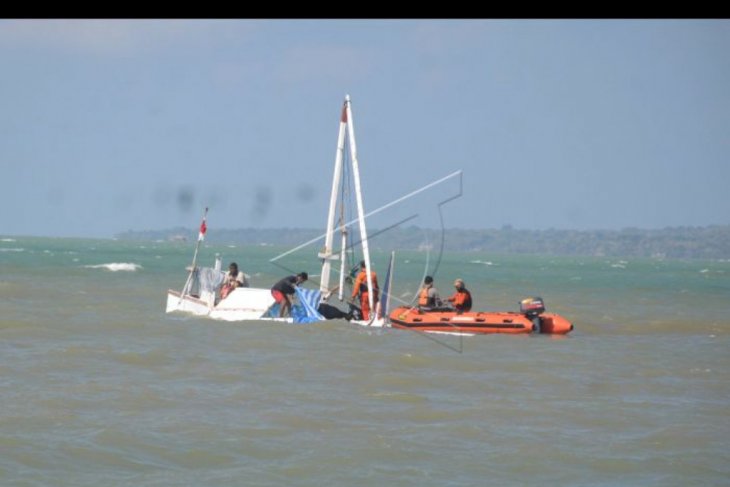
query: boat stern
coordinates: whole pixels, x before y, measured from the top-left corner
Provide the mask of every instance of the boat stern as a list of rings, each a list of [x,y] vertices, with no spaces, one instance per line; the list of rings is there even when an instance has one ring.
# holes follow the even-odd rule
[[[209,314],[210,308],[206,302],[198,298],[188,295],[182,296],[180,292],[173,290],[168,290],[166,306],[166,313],[169,313],[177,311],[190,313],[195,315],[204,316]]]

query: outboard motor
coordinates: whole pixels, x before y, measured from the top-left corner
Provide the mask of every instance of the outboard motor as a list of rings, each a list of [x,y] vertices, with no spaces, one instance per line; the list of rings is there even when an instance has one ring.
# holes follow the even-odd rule
[[[335,319],[344,319],[351,320],[351,314],[344,312],[335,306],[325,303],[320,303],[318,306],[318,312],[328,320]]]
[[[527,318],[531,320],[533,324],[533,332],[537,333],[541,333],[541,318],[538,316],[545,311],[545,307],[543,299],[539,297],[532,297],[530,298],[526,298],[520,301],[520,312],[524,314]]]
[[[362,312],[360,308],[354,304],[350,302],[349,305],[349,315],[351,316],[350,320],[351,319],[358,321],[362,321],[363,317]]]

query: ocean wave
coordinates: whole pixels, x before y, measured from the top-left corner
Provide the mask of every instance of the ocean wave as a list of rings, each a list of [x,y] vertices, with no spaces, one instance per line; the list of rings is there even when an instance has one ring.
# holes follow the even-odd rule
[[[113,272],[122,271],[135,271],[142,268],[142,266],[138,264],[132,263],[105,263],[107,264],[89,265],[83,266],[86,268],[99,269],[99,268],[108,270]]]
[[[23,252],[26,250],[23,248],[0,248],[0,251],[3,252]]]
[[[12,238],[2,238],[0,241],[5,242],[16,242],[16,240]]]

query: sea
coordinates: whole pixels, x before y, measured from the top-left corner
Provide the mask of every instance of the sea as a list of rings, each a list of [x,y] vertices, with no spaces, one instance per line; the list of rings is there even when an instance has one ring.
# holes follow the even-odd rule
[[[165,312],[166,291],[183,288],[196,242],[153,242],[0,236],[0,486],[730,486],[730,260],[499,255],[482,252],[395,252],[393,295],[404,302],[412,300],[423,274],[431,273],[442,296],[450,295],[454,278],[463,278],[479,309],[517,311],[520,298],[542,296],[549,311],[566,316],[576,327],[568,336],[527,335],[435,336],[407,330],[365,328],[338,320],[309,324],[266,322],[225,322]],[[275,246],[216,245],[202,242],[197,264],[211,266],[218,253],[225,267],[235,260],[256,287],[268,287],[291,271],[308,271],[312,288],[318,279],[319,263],[315,254],[283,269],[270,261],[283,250]],[[374,267],[383,278],[389,255],[373,250]]]

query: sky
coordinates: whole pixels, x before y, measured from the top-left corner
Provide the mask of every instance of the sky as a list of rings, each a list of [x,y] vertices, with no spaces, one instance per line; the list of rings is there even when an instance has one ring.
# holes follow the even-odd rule
[[[580,230],[730,225],[730,20],[0,20],[0,235],[110,238],[123,231],[198,227],[205,206],[209,207],[208,228],[324,228],[342,104],[346,93],[351,96],[365,206],[372,209],[456,170],[463,170],[463,196],[450,204],[444,223],[451,228],[575,229]]]

